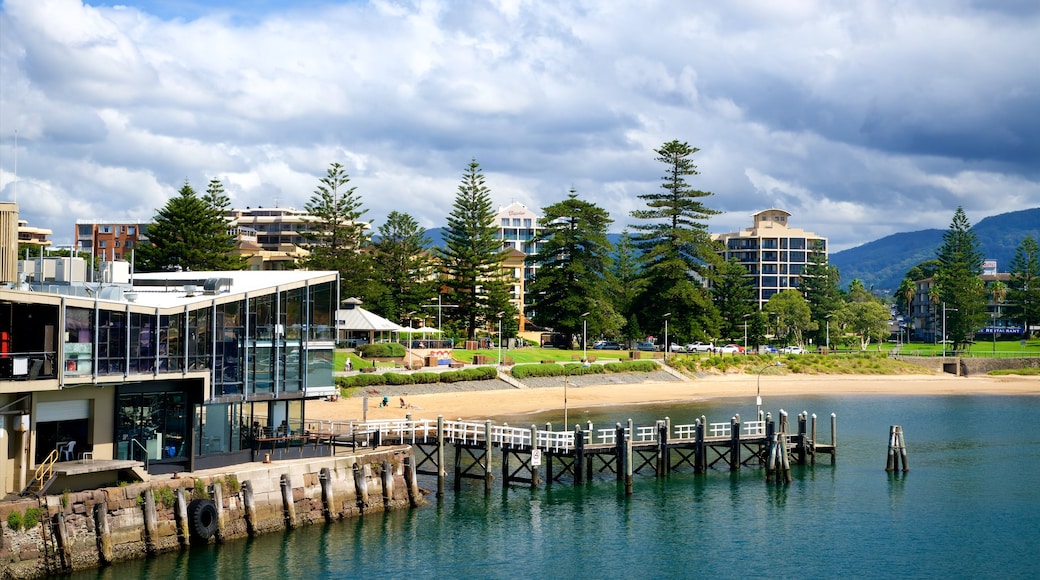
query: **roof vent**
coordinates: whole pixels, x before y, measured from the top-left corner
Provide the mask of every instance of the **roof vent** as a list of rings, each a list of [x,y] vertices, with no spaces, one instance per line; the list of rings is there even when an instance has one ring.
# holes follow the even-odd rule
[[[185,285],[184,288],[185,293],[187,297],[194,297],[196,294],[196,290],[197,290],[195,285]]]
[[[230,291],[231,282],[231,278],[214,278],[207,278],[204,283],[204,294],[208,295],[212,295],[224,293]]]

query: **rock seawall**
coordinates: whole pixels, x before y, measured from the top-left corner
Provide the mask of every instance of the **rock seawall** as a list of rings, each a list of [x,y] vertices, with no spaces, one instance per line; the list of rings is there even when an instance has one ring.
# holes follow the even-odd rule
[[[3,578],[37,578],[184,549],[196,544],[216,543],[328,521],[417,506],[425,502],[416,483],[413,454],[410,447],[390,447],[347,456],[234,466],[221,470],[144,483],[0,502],[1,543],[0,561]]]

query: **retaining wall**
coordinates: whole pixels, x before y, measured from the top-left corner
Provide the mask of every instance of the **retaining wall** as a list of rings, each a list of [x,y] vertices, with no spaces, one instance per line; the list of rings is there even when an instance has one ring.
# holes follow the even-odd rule
[[[975,357],[930,357],[894,356],[895,359],[939,372],[945,372],[959,376],[964,376],[986,374],[993,370],[1031,368],[1040,368],[1040,358],[1036,357],[1003,358]]]
[[[247,464],[219,474],[213,471],[203,475],[46,496],[40,499],[28,499],[0,502],[0,526],[2,533],[0,564],[3,578],[38,578],[57,573],[93,568],[112,563],[188,548],[192,545],[230,540],[387,510],[414,507],[424,502],[415,478],[414,458],[410,447],[395,447],[348,456],[268,464]],[[11,513],[16,521],[35,511],[40,512],[39,523],[19,530],[11,529]],[[212,520],[192,520],[195,510],[217,516]],[[207,495],[212,507],[202,509]]]

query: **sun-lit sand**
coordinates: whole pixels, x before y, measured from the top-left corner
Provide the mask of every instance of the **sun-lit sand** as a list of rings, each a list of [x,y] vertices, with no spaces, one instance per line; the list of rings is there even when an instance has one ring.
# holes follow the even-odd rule
[[[761,381],[762,397],[782,395],[831,394],[953,395],[958,394],[1001,395],[1040,395],[1040,376],[956,377],[948,375],[907,375],[885,376],[843,375],[792,375],[762,376]],[[472,419],[521,414],[564,408],[564,386],[539,388],[437,393],[405,396],[410,408],[400,409],[398,397],[391,397],[391,406],[378,409],[378,399],[369,399],[368,420],[399,419],[409,414],[416,419],[438,417]],[[568,409],[641,403],[693,401],[714,398],[756,396],[756,375],[739,374],[691,379],[687,381],[569,387],[566,392]],[[307,405],[307,419],[322,420],[359,419],[363,417],[362,397],[351,397],[332,402],[314,402]]]

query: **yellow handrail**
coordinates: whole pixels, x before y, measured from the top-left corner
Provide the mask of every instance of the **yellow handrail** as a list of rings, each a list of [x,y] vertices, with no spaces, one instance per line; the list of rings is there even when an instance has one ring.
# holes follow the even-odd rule
[[[53,472],[54,463],[58,460],[59,454],[57,450],[53,450],[35,470],[34,479],[37,483],[39,489],[36,491],[42,490],[45,482],[49,480]]]

